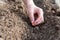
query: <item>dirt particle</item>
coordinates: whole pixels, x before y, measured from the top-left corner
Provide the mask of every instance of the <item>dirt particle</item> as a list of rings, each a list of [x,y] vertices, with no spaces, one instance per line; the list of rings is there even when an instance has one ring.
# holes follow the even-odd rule
[[[1,38],[2,38],[1,34],[0,37]]]
[[[56,30],[59,30],[59,27],[55,27]]]

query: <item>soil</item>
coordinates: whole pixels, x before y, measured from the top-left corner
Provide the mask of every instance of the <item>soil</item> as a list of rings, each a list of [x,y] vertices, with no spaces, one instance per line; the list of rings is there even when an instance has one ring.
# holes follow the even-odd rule
[[[55,5],[54,0],[34,0],[34,2],[36,5],[37,6],[43,8],[44,12],[44,21],[45,19],[44,23],[40,24],[36,26],[35,27],[31,25],[30,21],[27,15],[26,9],[22,1],[23,0],[5,0],[7,1],[3,0],[3,1],[7,3],[1,4],[0,5],[0,40],[60,40],[60,13],[59,15],[60,12],[57,11],[58,7]]]

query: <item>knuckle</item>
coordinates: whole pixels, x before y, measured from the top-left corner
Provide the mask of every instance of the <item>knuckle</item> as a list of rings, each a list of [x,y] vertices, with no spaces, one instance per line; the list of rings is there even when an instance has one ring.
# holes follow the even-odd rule
[[[40,7],[40,11],[43,11],[42,7],[41,9]]]

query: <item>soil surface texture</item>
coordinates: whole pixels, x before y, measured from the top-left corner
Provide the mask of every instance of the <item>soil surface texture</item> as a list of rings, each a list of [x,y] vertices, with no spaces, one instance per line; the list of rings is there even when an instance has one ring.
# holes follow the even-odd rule
[[[23,0],[0,0],[4,2],[3,5],[1,2],[0,5],[0,40],[60,40],[60,12],[57,11],[58,8],[55,3],[54,0],[34,0],[34,3],[37,5],[35,6],[41,7],[44,11],[44,23],[38,25],[34,27],[35,26],[32,26],[28,17],[25,6],[22,1]]]

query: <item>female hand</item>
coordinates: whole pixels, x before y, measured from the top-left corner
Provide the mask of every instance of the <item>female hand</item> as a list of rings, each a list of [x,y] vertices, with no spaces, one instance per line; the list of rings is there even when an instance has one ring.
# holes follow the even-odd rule
[[[43,11],[42,9],[36,6],[30,5],[27,7],[27,12],[30,20],[33,26],[37,25],[43,22],[44,22]]]

